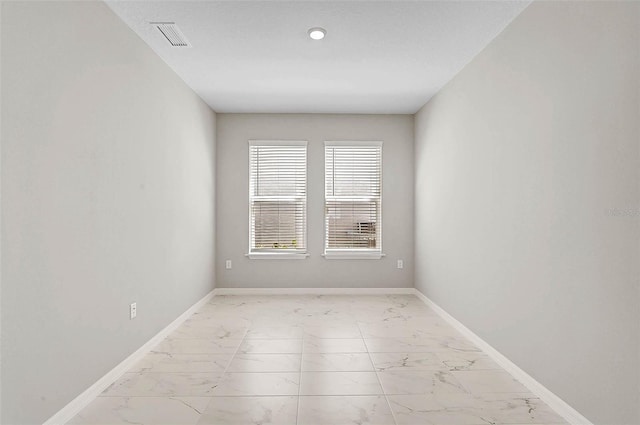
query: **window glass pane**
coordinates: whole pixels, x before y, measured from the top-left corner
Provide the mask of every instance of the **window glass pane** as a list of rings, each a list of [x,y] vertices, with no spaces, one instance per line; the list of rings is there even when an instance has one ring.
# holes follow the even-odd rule
[[[360,248],[376,248],[377,244],[377,236],[376,229],[378,210],[378,201],[361,201],[355,202],[333,201],[327,201],[327,221],[328,225],[327,242],[327,247],[335,249]]]
[[[305,232],[304,211],[304,203],[293,201],[256,201],[253,203],[252,214],[254,218],[255,249],[299,249],[304,248],[304,236]]]
[[[252,167],[252,176],[255,182],[253,195],[257,196],[276,196],[280,195],[303,196],[306,191],[306,148],[300,147],[255,146],[252,158],[254,167]]]
[[[350,149],[333,147],[328,149],[326,165],[327,167],[327,195],[332,196],[350,195],[354,196],[361,195],[371,195],[376,196],[380,194],[380,175],[379,171],[380,157],[380,148],[375,148],[371,149],[359,148]]]
[[[325,147],[325,215],[326,219],[325,250],[380,250],[380,243],[381,227],[379,222],[381,199],[381,145],[338,146],[331,145]]]
[[[271,251],[281,252],[288,251],[304,252],[306,247],[306,143],[294,145],[285,144],[281,146],[271,142],[262,146],[254,142],[250,146],[250,252]]]

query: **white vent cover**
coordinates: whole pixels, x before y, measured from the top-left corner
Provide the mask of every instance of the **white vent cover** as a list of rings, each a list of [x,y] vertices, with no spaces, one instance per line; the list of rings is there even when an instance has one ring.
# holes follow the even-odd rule
[[[169,42],[173,47],[192,47],[190,42],[186,38],[174,22],[151,22],[164,36]]]

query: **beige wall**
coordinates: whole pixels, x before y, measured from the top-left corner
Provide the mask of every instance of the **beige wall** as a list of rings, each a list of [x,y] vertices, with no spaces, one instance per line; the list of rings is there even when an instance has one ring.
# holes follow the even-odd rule
[[[409,115],[341,115],[297,114],[218,114],[217,153],[217,287],[413,287],[413,172],[412,168],[413,144],[413,117]],[[251,260],[244,256],[248,251],[248,143],[250,139],[308,140],[308,235],[307,244],[310,257],[304,260]],[[382,247],[387,256],[379,260],[326,260],[322,257],[324,228],[324,143],[328,140],[383,140],[383,193],[382,214],[383,226]],[[401,270],[396,268],[397,259],[405,260],[405,268]],[[224,269],[226,259],[231,259],[234,267],[230,270]]]
[[[214,288],[214,158],[215,114],[102,2],[3,2],[2,7],[2,134],[1,183],[2,203],[2,419],[3,424],[42,423]],[[129,303],[136,301],[139,317],[129,321]]]
[[[639,231],[640,53],[640,3],[634,2],[535,2],[416,115],[416,287],[564,400],[596,424],[640,424],[640,365]]]

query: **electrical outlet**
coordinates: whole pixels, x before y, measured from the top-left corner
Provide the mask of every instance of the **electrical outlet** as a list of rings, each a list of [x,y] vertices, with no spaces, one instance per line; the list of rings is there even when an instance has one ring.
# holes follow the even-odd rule
[[[403,260],[397,260],[397,268],[399,269],[403,269]]]
[[[130,304],[130,319],[132,319],[136,318],[137,312],[137,303],[133,302],[135,303]]]
[[[226,260],[226,269],[232,269],[232,260]]]

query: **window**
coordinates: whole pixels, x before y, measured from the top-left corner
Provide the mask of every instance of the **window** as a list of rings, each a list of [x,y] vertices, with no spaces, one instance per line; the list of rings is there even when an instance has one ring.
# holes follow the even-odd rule
[[[382,142],[325,142],[325,257],[330,258],[381,258],[381,166]]]
[[[249,193],[250,197],[250,243],[249,258],[304,258],[306,254],[306,184],[307,142],[289,141],[250,141],[249,153],[250,159]]]

